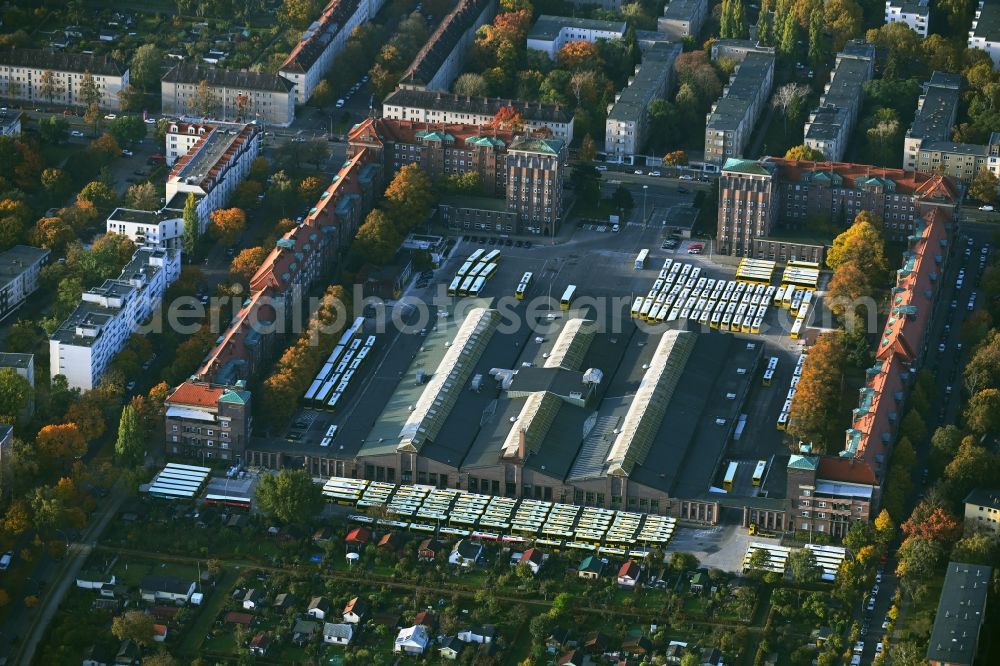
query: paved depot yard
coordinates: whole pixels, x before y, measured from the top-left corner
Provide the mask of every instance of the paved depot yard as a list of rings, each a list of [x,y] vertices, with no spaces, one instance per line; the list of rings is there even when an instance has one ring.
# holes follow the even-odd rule
[[[525,318],[530,303],[543,323],[549,310],[531,302],[551,295],[558,318],[563,318],[557,302],[567,284],[577,284],[577,306],[597,304],[607,310],[597,314],[589,309],[587,317],[603,319],[613,332],[606,337],[624,345],[623,354],[644,345],[651,354],[663,328],[636,327],[628,311],[635,294],[647,293],[666,257],[700,266],[704,277],[732,280],[735,268],[716,264],[709,258],[659,249],[659,229],[630,226],[617,233],[576,230],[570,243],[535,242],[531,248],[486,245],[460,240],[430,286],[420,290],[411,285],[402,300],[431,302],[429,324],[419,323],[413,330],[400,333],[391,326],[385,333],[377,332],[376,347],[335,412],[304,410],[304,420],[311,425],[302,441],[290,442],[281,437],[268,442],[263,448],[349,458],[362,449],[394,447],[400,421],[421,393],[414,374],[418,367],[432,373],[445,348],[437,343],[453,336],[461,322],[461,317],[435,318],[439,308],[453,311],[457,302],[443,293],[455,271],[476,248],[498,249],[503,253],[499,271],[480,296],[478,305],[504,298],[505,317]],[[690,379],[680,384],[664,421],[684,423],[684,405],[725,403],[725,396],[704,396],[712,387],[697,385],[699,363],[708,375],[746,362],[737,359],[747,351],[747,341],[763,345],[761,365],[776,354],[780,360],[772,387],[761,386],[759,366],[748,379],[748,401],[730,417],[748,414],[747,425],[740,442],[722,442],[686,460],[658,462],[676,477],[675,494],[684,497],[707,496],[711,486],[720,486],[726,463],[734,459],[742,462],[731,499],[765,493],[772,497],[784,495],[784,474],[773,461],[789,451],[774,423],[786,396],[799,345],[788,338],[787,312],[770,309],[763,335],[737,335],[706,332],[689,364]],[[464,415],[446,419],[433,456],[443,462],[460,458],[468,447],[471,461],[482,457],[482,448],[496,446],[500,427],[488,423],[493,390],[476,394],[463,389],[460,407]],[[496,331],[495,338],[509,340],[509,346],[493,340],[475,372],[485,374],[491,367],[514,368],[535,358],[559,331],[541,333],[545,343],[536,343],[537,333],[523,326]],[[622,357],[618,354],[605,369],[605,399],[598,412],[615,412],[614,372]],[[534,273],[534,283],[524,302],[512,299],[515,288],[526,270]],[[768,460],[769,468],[763,489],[754,488],[750,480],[757,460]],[[455,441],[456,451],[447,450],[446,443],[481,425],[483,430],[473,443]],[[323,449],[318,444],[329,423],[340,428],[331,448]],[[651,249],[646,270],[634,271],[634,258],[642,247]],[[417,311],[401,317],[410,324],[418,321]],[[619,396],[621,411],[627,410],[627,396]],[[373,333],[373,320],[369,320],[365,334]],[[575,455],[568,448],[555,446],[567,455]],[[707,446],[696,439],[695,449]],[[489,387],[494,380],[484,375]]]

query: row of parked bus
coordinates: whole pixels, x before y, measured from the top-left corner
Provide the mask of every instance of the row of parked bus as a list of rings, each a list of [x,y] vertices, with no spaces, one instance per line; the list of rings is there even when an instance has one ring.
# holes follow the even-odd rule
[[[728,465],[726,473],[723,480],[723,489],[727,492],[732,492],[735,481],[735,478],[740,464],[736,461],[731,461]],[[753,486],[757,487],[761,487],[766,471],[767,465],[766,461],[757,461],[752,479]]]
[[[801,376],[806,356],[805,352],[799,354],[787,396],[777,420],[776,426],[778,430],[786,430],[793,399],[797,389],[797,385]],[[772,360],[775,361],[775,368],[777,359],[773,356]]]
[[[495,249],[487,252],[483,249],[476,249],[468,258],[458,270],[448,288],[448,296],[479,296],[486,283],[496,275],[501,257],[501,252]]]
[[[357,371],[373,350],[376,336],[371,335],[364,338],[360,336],[363,318],[359,318],[342,336],[337,345],[328,357],[305,393],[304,400],[308,406],[332,411],[336,407]]]

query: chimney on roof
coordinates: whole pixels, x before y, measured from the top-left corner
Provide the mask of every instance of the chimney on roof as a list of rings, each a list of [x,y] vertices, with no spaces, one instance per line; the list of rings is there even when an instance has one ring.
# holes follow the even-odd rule
[[[526,458],[526,432],[523,427],[518,434],[518,457],[519,461],[523,463]]]

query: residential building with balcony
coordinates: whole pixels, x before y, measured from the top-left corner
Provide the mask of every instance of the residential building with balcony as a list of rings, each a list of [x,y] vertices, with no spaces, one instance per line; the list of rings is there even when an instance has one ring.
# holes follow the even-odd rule
[[[631,160],[632,156],[644,149],[649,133],[649,106],[654,100],[666,97],[673,88],[674,61],[682,51],[682,44],[663,41],[655,43],[643,51],[642,63],[636,66],[634,75],[623,90],[617,94],[613,103],[609,105],[606,124],[605,149],[608,160],[615,161]]]
[[[383,100],[382,113],[384,118],[394,120],[408,120],[426,123],[461,124],[482,126],[492,124],[495,116],[503,108],[510,107],[519,112],[527,130],[548,130],[552,136],[570,144],[573,139],[573,109],[562,105],[497,98],[461,96],[447,92],[398,88]]]
[[[804,144],[822,153],[826,159],[836,162],[842,159],[854,128],[864,100],[864,83],[872,78],[874,69],[875,47],[858,39],[847,43],[842,51],[837,54],[830,82],[826,85],[818,107],[811,112],[804,128]]]
[[[628,25],[624,22],[546,15],[540,15],[527,36],[527,48],[544,52],[550,59],[554,60],[559,51],[569,42],[580,41],[595,43],[599,40],[621,39]]]
[[[164,208],[158,211],[149,211],[118,207],[110,214],[106,222],[107,233],[115,233],[127,236],[138,246],[147,246],[180,251],[182,242],[183,226],[182,210]]]
[[[929,0],[885,0],[885,23],[889,24],[899,22],[904,23],[922,37],[927,37],[930,20]]]
[[[249,122],[255,120],[266,124],[284,127],[291,124],[295,117],[295,83],[279,75],[216,67],[193,62],[184,62],[173,67],[161,78],[161,93],[162,113],[167,116],[207,117],[234,122]],[[209,113],[205,114],[199,109],[196,92],[204,81],[213,96],[214,103]]]
[[[31,104],[49,104],[78,107],[85,107],[87,103],[83,98],[81,88],[87,74],[92,77],[100,96],[97,104],[103,110],[116,111],[121,109],[119,93],[129,87],[129,68],[108,56],[39,49],[9,48],[0,50],[0,90],[3,98],[10,100],[24,100]],[[51,72],[51,86],[46,85],[47,74]]]
[[[152,316],[159,304],[168,286],[178,278],[180,273],[180,252],[144,247],[137,250],[118,278],[106,280],[100,285],[84,292],[77,307],[50,337],[50,376],[64,375],[70,387],[88,391],[97,385],[114,356],[124,347],[130,335]]]
[[[220,124],[212,127],[198,126],[204,131],[199,138],[174,164],[168,176],[165,191],[166,209],[183,211],[188,195],[194,194],[198,203],[197,207],[201,231],[205,232],[212,211],[225,207],[237,185],[249,175],[253,160],[259,155],[263,131],[260,125],[251,123],[243,125]],[[178,155],[183,146],[190,142],[190,136],[182,132],[182,124],[172,123],[168,129],[168,146],[170,134],[184,139],[185,143],[177,143],[175,150]]]
[[[994,64],[994,69],[1000,68],[1000,0],[979,0],[968,36],[968,47],[981,49],[989,55]]]
[[[7,317],[21,305],[39,286],[38,280],[41,268],[48,262],[50,250],[18,245],[0,253],[0,321]]]
[[[708,15],[708,0],[669,0],[664,9],[663,15],[657,19],[657,30],[665,35],[669,40],[680,42],[689,37],[698,37]]]
[[[166,397],[164,419],[166,438],[166,453],[171,456],[201,459],[205,461],[216,460],[240,462],[252,431],[251,396],[241,381],[233,386],[222,386],[196,381],[187,381],[176,388]]]
[[[774,80],[775,58],[770,53],[748,52],[734,70],[721,98],[714,103],[707,117],[705,132],[705,161],[720,164],[730,158],[741,157],[761,113],[768,101]]]

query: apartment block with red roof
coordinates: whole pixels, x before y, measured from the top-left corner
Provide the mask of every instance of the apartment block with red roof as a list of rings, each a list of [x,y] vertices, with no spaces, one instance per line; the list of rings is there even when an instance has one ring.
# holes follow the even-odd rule
[[[956,209],[959,194],[956,184],[948,176],[838,162],[817,162],[768,157],[760,160],[731,159],[726,161],[721,174],[717,227],[718,253],[782,261],[805,259],[821,262],[832,239],[819,236],[811,230],[820,222],[847,229],[860,211],[869,211],[881,218],[886,239],[903,242],[915,231],[915,220],[933,208],[941,208],[950,213]]]
[[[905,408],[905,402],[928,349],[927,334],[931,321],[941,306],[936,301],[954,233],[952,217],[944,208],[931,208],[913,220],[913,230],[907,238],[902,265],[896,272],[896,282],[890,293],[891,300],[888,318],[875,350],[876,362],[866,373],[866,383],[859,391],[858,405],[852,412],[850,427],[846,430],[844,449],[837,455],[793,455],[789,461],[786,495],[786,529],[827,533],[838,538],[846,533],[853,520],[869,520],[880,507],[881,490],[896,441],[898,427]]]

